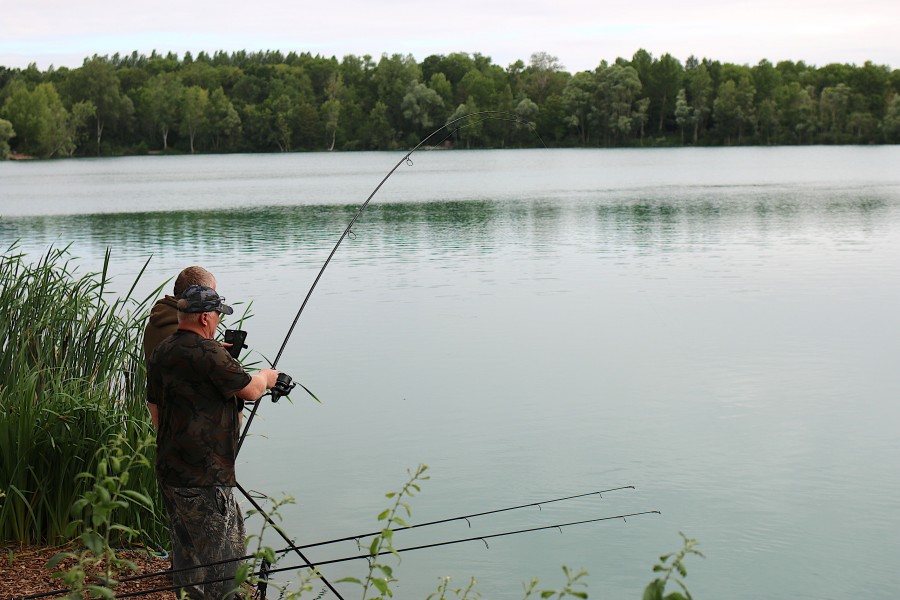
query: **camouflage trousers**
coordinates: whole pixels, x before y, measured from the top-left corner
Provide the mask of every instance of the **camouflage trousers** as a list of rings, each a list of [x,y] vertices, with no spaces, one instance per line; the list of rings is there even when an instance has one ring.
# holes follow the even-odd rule
[[[231,487],[177,488],[161,485],[162,494],[169,521],[170,534],[172,539],[173,575],[174,582],[193,600],[218,600],[230,596],[235,587],[233,577],[241,562],[237,561],[208,566],[212,563],[245,555],[245,530],[242,516]]]

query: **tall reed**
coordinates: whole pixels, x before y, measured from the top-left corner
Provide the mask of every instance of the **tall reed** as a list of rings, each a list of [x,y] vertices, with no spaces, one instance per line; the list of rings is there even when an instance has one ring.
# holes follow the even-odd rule
[[[0,257],[0,490],[6,494],[0,501],[0,540],[27,543],[58,543],[64,541],[72,503],[86,491],[86,480],[76,477],[83,472],[94,472],[101,451],[117,433],[125,433],[125,444],[133,448],[153,429],[145,405],[145,375],[141,342],[144,321],[159,288],[142,301],[132,297],[146,263],[125,296],[115,296],[108,291],[109,250],[101,272],[78,275],[68,248],[52,248],[32,264],[14,243]],[[135,506],[118,513],[124,525],[144,531],[150,544],[166,539],[165,516],[158,502],[154,512]],[[129,475],[128,487],[154,498],[158,497],[153,466],[146,466]]]

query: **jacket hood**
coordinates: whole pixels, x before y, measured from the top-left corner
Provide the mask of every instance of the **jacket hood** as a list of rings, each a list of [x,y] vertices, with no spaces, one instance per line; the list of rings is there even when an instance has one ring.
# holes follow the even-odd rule
[[[166,338],[174,333],[178,328],[177,309],[177,300],[172,296],[167,295],[157,301],[152,308],[144,333],[143,345],[146,359],[148,360],[154,349]]]

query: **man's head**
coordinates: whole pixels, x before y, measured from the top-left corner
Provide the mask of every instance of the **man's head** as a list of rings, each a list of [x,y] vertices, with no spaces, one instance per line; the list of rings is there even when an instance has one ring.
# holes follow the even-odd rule
[[[221,314],[233,314],[233,308],[223,303],[224,298],[219,296],[217,292],[210,287],[201,285],[193,285],[184,290],[177,304],[179,329],[191,330],[208,338],[213,338],[220,319]]]
[[[216,288],[216,280],[212,273],[200,266],[189,266],[180,272],[175,281],[173,293],[176,299],[181,298],[185,290],[192,286],[205,286],[214,289]]]

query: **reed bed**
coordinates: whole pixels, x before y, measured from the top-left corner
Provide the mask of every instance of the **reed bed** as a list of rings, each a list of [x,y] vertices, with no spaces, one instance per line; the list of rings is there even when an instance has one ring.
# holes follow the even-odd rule
[[[109,250],[100,272],[79,275],[68,247],[50,249],[33,264],[13,244],[0,257],[0,494],[0,540],[25,544],[57,544],[67,541],[66,527],[72,519],[70,508],[92,483],[78,475],[84,472],[93,473],[112,437],[122,432],[126,446],[134,448],[153,431],[145,405],[145,372],[141,343],[144,322],[159,288],[142,301],[131,297],[144,269],[140,271],[127,295],[112,295],[108,290]],[[115,521],[144,533],[146,544],[157,545],[167,539],[165,519],[158,496],[152,456],[148,465],[129,473],[127,487],[157,500],[154,511],[134,505],[116,511]]]

